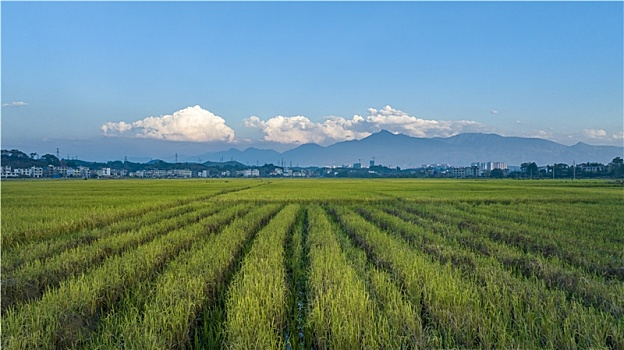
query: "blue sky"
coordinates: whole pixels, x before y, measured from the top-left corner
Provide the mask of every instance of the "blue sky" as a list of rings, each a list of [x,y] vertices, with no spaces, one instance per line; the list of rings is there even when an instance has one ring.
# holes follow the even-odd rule
[[[28,152],[54,153],[58,146],[63,156],[97,160],[147,157],[172,158],[174,153],[190,156],[204,152],[253,146],[283,150],[308,142],[327,144],[362,137],[383,129],[419,137],[444,137],[463,132],[493,132],[509,136],[540,137],[570,145],[581,141],[592,144],[622,145],[624,135],[623,106],[623,2],[235,2],[2,2],[2,148],[18,148]]]

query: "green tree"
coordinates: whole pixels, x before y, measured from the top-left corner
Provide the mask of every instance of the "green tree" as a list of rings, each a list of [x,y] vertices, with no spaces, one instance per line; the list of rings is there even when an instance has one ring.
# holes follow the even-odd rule
[[[29,156],[25,153],[16,149],[14,149],[10,151],[9,152],[10,157],[14,158],[29,159]]]
[[[539,169],[536,163],[534,162],[530,162],[532,163],[522,163],[521,165],[521,169],[525,176],[529,178],[534,178],[538,176],[539,176]]]
[[[493,169],[490,173],[490,177],[493,178],[503,178],[505,175],[503,170],[501,169]]]
[[[60,163],[59,159],[55,156],[51,154],[46,154],[42,156],[41,155],[40,159],[48,165],[53,165],[57,166],[61,164]]]
[[[622,177],[624,173],[624,160],[620,157],[615,157],[609,165],[609,167],[610,173],[612,177],[617,178]]]

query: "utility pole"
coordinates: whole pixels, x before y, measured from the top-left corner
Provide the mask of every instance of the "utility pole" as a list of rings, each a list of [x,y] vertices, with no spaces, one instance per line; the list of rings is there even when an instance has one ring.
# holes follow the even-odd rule
[[[573,161],[573,180],[575,180],[575,176],[576,168],[575,161]]]

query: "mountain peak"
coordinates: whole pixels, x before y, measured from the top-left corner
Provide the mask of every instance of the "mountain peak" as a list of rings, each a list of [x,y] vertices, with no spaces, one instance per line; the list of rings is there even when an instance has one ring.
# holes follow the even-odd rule
[[[372,134],[365,138],[363,139],[386,139],[393,138],[399,136],[406,136],[408,135],[400,134],[396,134],[384,129]]]

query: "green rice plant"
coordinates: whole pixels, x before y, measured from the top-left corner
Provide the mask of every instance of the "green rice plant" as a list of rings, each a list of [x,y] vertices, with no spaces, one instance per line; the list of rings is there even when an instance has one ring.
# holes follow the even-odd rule
[[[4,273],[9,273],[24,264],[30,263],[39,260],[44,260],[72,248],[88,245],[100,239],[113,235],[129,231],[138,230],[145,226],[149,225],[161,220],[173,218],[210,205],[205,202],[192,202],[191,204],[179,205],[157,211],[149,211],[145,213],[116,222],[106,226],[83,230],[64,235],[57,235],[43,241],[38,241],[22,245],[18,248],[12,249],[3,249],[2,260],[2,268]]]
[[[565,291],[571,299],[576,299],[588,306],[594,306],[619,318],[624,314],[624,305],[621,301],[621,297],[624,293],[624,285],[611,279],[589,273],[560,260],[557,256],[545,257],[527,251],[523,251],[517,247],[490,239],[492,232],[505,231],[503,223],[499,223],[496,218],[474,214],[467,210],[456,210],[455,204],[445,214],[452,220],[445,228],[446,235],[451,241],[456,240],[481,254],[494,257],[511,270],[528,278],[534,276],[543,280],[550,289],[559,289]],[[405,220],[419,225],[410,227],[410,237],[420,237],[425,240],[428,235],[420,233],[413,235],[415,226],[422,230],[426,227],[434,231],[439,225],[439,221],[430,220],[411,213],[398,211],[393,213]],[[400,221],[399,218],[385,218],[381,221],[371,217],[373,221],[383,225],[388,225],[381,222]],[[384,214],[369,214],[378,216]],[[438,239],[437,243],[443,242]]]
[[[509,206],[496,210],[488,208],[497,205],[473,206],[462,205],[461,209],[454,206],[435,205],[419,206],[417,212],[434,220],[456,225],[460,228],[478,229],[486,234],[490,239],[519,248],[519,249],[541,255],[547,258],[556,257],[588,272],[609,278],[624,281],[624,271],[621,267],[624,260],[624,243],[617,240],[617,228],[624,229],[624,220],[611,213],[612,219],[599,225],[587,217],[586,208],[591,206],[584,203],[580,205],[576,203],[558,203],[555,208],[553,203],[528,203],[509,208]],[[604,210],[620,206],[620,212],[624,206],[620,203],[616,205],[601,205],[599,209]],[[615,228],[615,233],[607,234],[603,237],[604,232],[612,232]],[[564,207],[568,212],[560,211]],[[507,217],[502,220],[499,216]]]
[[[577,300],[568,300],[564,293],[547,289],[543,285],[544,281],[535,279],[518,279],[505,269],[495,257],[484,257],[477,253],[467,251],[463,244],[462,236],[442,239],[426,229],[408,223],[377,210],[367,209],[362,211],[366,217],[375,222],[379,222],[383,227],[404,237],[416,247],[433,256],[443,264],[449,263],[456,269],[462,272],[465,279],[472,281],[479,291],[480,296],[484,303],[485,311],[491,313],[500,323],[505,324],[516,345],[523,347],[554,347],[558,348],[607,346],[609,342],[623,343],[624,323],[618,322],[611,316],[600,312],[590,307],[582,307]],[[436,244],[420,243],[434,240]],[[430,236],[419,240],[416,236]],[[562,328],[561,323],[570,326]]]
[[[342,349],[379,348],[380,338],[384,338],[388,335],[379,332],[377,319],[374,313],[374,306],[363,281],[359,279],[354,269],[348,264],[345,256],[341,250],[333,228],[324,210],[318,206],[310,206],[308,210],[308,240],[310,268],[309,274],[310,298],[308,320],[314,348],[320,349]]]
[[[133,180],[113,181],[47,181],[3,182],[2,191],[3,210],[1,223],[3,248],[10,248],[77,231],[105,226],[126,218],[133,217],[151,211],[156,211],[184,204],[190,201],[200,201],[237,191],[246,190],[262,184],[249,181],[230,182],[218,180],[212,181],[175,181],[157,180],[151,181]]]
[[[284,332],[286,324],[287,298],[287,293],[284,244],[287,236],[296,221],[300,209],[299,205],[290,205],[285,208],[264,228],[257,235],[250,251],[245,258],[241,268],[228,288],[228,295],[226,303],[227,317],[225,328],[226,336],[225,348],[232,349],[277,349],[284,348]]]
[[[383,334],[388,334],[388,338],[380,339],[380,347],[391,349],[414,349],[426,347],[423,337],[422,321],[420,316],[419,309],[412,304],[403,293],[390,274],[383,270],[376,267],[368,260],[365,251],[355,246],[342,230],[338,230],[337,238],[350,263],[355,269],[360,277],[366,281],[368,292],[376,303],[379,326]]]
[[[183,259],[173,261],[154,283],[153,290],[141,298],[142,306],[129,301],[132,311],[113,317],[108,325],[100,334],[104,334],[91,346],[101,348],[118,348],[122,345],[134,349],[166,349],[183,347],[187,342],[191,341],[192,327],[203,306],[211,299],[215,298],[217,289],[226,282],[227,276],[238,260],[238,256],[246,243],[260,227],[264,226],[279,209],[279,205],[267,205],[258,207],[242,218],[236,219],[217,234],[209,237]]]
[[[306,228],[307,216],[307,211],[302,208],[292,231],[292,235],[287,236],[285,252],[286,256],[286,267],[288,286],[290,293],[287,293],[289,307],[287,320],[288,327],[285,333],[285,347],[289,349],[304,349],[311,347],[310,334],[306,331],[305,322],[307,318],[306,314],[308,302],[308,289],[307,279],[308,265],[306,244],[307,240],[307,232]]]
[[[491,239],[507,244],[541,255],[547,258],[556,257],[572,265],[594,274],[613,280],[624,281],[624,269],[622,268],[624,260],[624,238],[621,234],[624,230],[624,221],[617,213],[621,213],[624,209],[624,204],[612,205],[579,204],[571,203],[557,205],[553,203],[528,210],[521,210],[502,220],[492,216],[501,214],[502,210],[494,210],[489,214],[480,209],[473,215],[469,209],[470,215],[482,221],[487,220],[487,234]],[[539,217],[541,212],[552,212],[549,217]],[[504,212],[511,211],[507,208]],[[601,218],[597,222],[596,217]]]
[[[498,324],[492,316],[484,312],[482,301],[475,286],[463,280],[450,265],[442,265],[430,260],[421,252],[411,249],[403,239],[389,235],[351,211],[343,208],[331,207],[331,211],[337,218],[349,235],[371,255],[373,262],[390,270],[404,286],[406,294],[414,305],[419,305],[427,344],[432,347],[477,347],[508,346],[514,344],[503,325]]]
[[[151,225],[141,227],[138,231],[132,231],[104,238],[86,246],[81,246],[64,252],[49,259],[42,261],[38,260],[33,263],[27,264],[15,272],[3,277],[3,301],[2,306],[3,310],[17,303],[40,297],[45,289],[57,286],[60,281],[96,267],[110,257],[121,254],[134,248],[170,231],[195,223],[210,215],[214,215],[213,223],[209,224],[204,220],[204,226],[209,232],[226,223],[237,215],[241,215],[243,208],[239,208],[235,211],[227,210],[218,213],[216,207],[205,205],[202,209],[187,214],[156,222]]]
[[[624,230],[622,188],[603,181],[504,181],[383,179],[365,180],[355,179],[232,179],[220,180],[8,181],[2,183],[2,348],[74,348],[97,349],[144,348],[242,348],[252,333],[255,341],[272,338],[263,348],[491,348],[624,348],[623,288]],[[284,210],[265,228],[281,207],[301,206],[295,219],[279,225],[278,219],[294,208]],[[259,306],[267,305],[246,320],[242,314]],[[259,274],[261,268],[272,272]]]
[[[152,277],[172,258],[185,249],[191,247],[203,231],[203,221],[212,221],[209,217],[197,223],[171,232],[120,256],[107,259],[102,266],[87,273],[62,282],[57,289],[48,290],[41,299],[21,306],[17,309],[9,309],[1,321],[4,334],[2,341],[4,349],[11,349],[29,347],[48,348],[71,347],[84,341],[86,330],[94,326],[100,316],[112,308],[122,295],[124,290]]]

